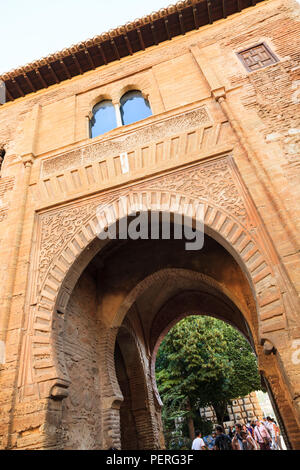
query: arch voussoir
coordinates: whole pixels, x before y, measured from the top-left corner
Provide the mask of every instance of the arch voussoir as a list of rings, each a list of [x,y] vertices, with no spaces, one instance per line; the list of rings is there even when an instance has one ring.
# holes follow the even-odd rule
[[[118,219],[134,214],[139,210],[158,211],[184,215],[195,218],[200,217],[196,210],[201,206],[204,225],[208,233],[212,233],[215,238],[228,249],[238,262],[249,280],[257,305],[260,327],[259,331],[261,340],[272,338],[272,332],[285,327],[283,302],[272,269],[261,247],[253,235],[240,220],[222,207],[217,206],[206,200],[179,192],[154,189],[123,192],[122,198],[114,198],[105,205],[99,205],[100,209],[93,213],[75,232],[72,237],[56,256],[48,270],[43,282],[38,301],[38,306],[35,316],[35,324],[40,326],[34,330],[33,341],[42,333],[44,339],[43,348],[46,356],[53,359],[47,370],[46,364],[36,361],[34,366],[38,372],[36,376],[38,381],[42,381],[59,377],[68,380],[61,372],[64,368],[61,360],[55,360],[53,332],[53,320],[55,316],[64,313],[73,288],[91,257],[102,247],[96,245],[85,258],[82,253],[88,253],[89,248],[100,232],[106,227],[117,222]],[[47,306],[47,314],[43,319],[43,328],[38,321],[39,313],[43,304]]]

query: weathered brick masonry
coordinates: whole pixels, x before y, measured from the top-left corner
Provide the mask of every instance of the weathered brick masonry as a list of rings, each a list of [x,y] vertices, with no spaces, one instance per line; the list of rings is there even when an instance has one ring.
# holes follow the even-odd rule
[[[78,46],[4,75],[8,101],[0,107],[0,149],[6,149],[0,177],[0,357],[0,447],[6,449],[103,449],[114,446],[145,449],[162,448],[161,402],[156,387],[154,372],[155,358],[161,339],[177,320],[191,313],[212,315],[232,323],[249,339],[258,357],[259,369],[271,392],[289,447],[300,450],[300,392],[299,227],[300,45],[300,7],[294,0],[230,1],[185,0],[177,5]],[[148,210],[163,210],[175,214],[200,205],[204,213],[205,241],[202,251],[186,251],[182,240],[100,241],[96,213],[97,206],[111,205],[105,226],[130,213],[139,201]],[[140,90],[149,101],[153,115],[136,123],[118,127],[92,140],[89,136],[89,122],[94,104],[108,98],[116,105],[127,90]],[[262,43],[275,57],[273,64],[248,72],[237,54]],[[127,203],[122,212],[116,203],[121,195]],[[124,172],[123,157],[128,162]]]

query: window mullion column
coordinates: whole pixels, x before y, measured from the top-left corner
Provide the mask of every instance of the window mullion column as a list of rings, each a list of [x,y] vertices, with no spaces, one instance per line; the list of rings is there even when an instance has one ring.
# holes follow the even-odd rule
[[[121,115],[120,109],[120,105],[118,101],[117,103],[113,103],[115,109],[116,117],[117,127],[119,127],[123,125]]]

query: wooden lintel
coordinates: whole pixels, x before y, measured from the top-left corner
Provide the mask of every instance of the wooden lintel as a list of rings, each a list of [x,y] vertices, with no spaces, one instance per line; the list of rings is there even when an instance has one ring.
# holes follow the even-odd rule
[[[30,79],[27,75],[25,71],[23,74],[23,76],[30,88],[31,88],[32,92],[36,92],[36,90]]]
[[[151,23],[150,26],[152,34],[153,40],[153,42],[156,44],[154,45],[158,45],[157,33],[155,27],[154,23]]]
[[[95,69],[96,67],[91,55],[89,51],[87,50],[89,49],[85,49],[85,53],[88,59],[90,65],[92,69]]]
[[[111,45],[112,45],[116,56],[119,61],[120,59],[120,55],[117,47],[115,42],[113,38],[111,38]]]
[[[5,88],[6,94],[10,101],[13,101],[15,99],[9,91],[6,82],[5,84]]]
[[[213,22],[212,12],[211,5],[211,0],[207,0],[207,7],[208,13],[209,23],[212,24]]]
[[[133,52],[130,41],[126,33],[124,36],[124,37],[128,51],[130,55],[133,55]]]
[[[100,44],[97,45],[99,52],[100,50],[100,53],[102,57],[102,59],[105,65],[107,65],[108,62],[104,52],[103,49],[102,45]]]
[[[196,6],[194,6],[193,9],[193,15],[195,27],[197,29],[199,29],[200,24],[199,23],[198,11]]]
[[[80,74],[83,74],[83,72],[79,62],[74,52],[72,55],[72,58]]]
[[[71,78],[71,75],[62,58],[60,61],[59,61],[63,68],[66,74],[69,79]]]
[[[226,4],[226,0],[222,0],[222,4],[223,18],[226,18],[227,16],[226,7],[225,2]]]
[[[35,71],[37,75],[43,86],[43,87],[48,88],[48,85],[41,74],[41,72],[37,69],[35,69]]]
[[[165,29],[169,40],[171,40],[171,35],[169,30],[169,26],[168,23],[169,23],[168,19],[164,18]]]
[[[50,72],[56,83],[59,83],[59,80],[57,76],[50,63],[48,65],[48,69]]]
[[[137,32],[139,38],[140,44],[143,50],[145,50],[145,46],[144,41],[143,39],[141,30],[138,27]]]
[[[183,16],[181,12],[178,13],[178,14],[180,26],[181,32],[184,36],[185,35],[185,31],[183,19]]]
[[[15,85],[17,89],[19,94],[24,97],[25,95],[25,94],[15,78],[13,78],[12,81],[14,85]]]

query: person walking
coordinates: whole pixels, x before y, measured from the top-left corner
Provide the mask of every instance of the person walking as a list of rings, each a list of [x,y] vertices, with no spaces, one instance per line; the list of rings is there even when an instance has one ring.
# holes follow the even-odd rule
[[[255,438],[259,445],[261,451],[262,450],[271,450],[270,446],[272,441],[270,434],[268,430],[264,424],[258,420],[257,419],[255,428],[254,433]]]
[[[278,450],[278,448],[276,440],[276,428],[274,419],[268,416],[267,419],[268,425],[268,429],[270,433],[272,439],[272,443],[271,446],[273,450]]]
[[[244,444],[243,442],[243,438],[241,434],[243,431],[243,426],[240,424],[236,424],[235,427],[235,434],[232,440],[232,445],[234,450],[246,450],[245,442]]]
[[[231,426],[229,426],[228,434],[231,440],[233,439],[234,435],[233,427]]]
[[[232,450],[232,445],[230,437],[224,433],[224,429],[219,424],[218,426],[217,424],[216,429],[215,449],[216,450]]]
[[[277,450],[283,450],[282,448],[280,432],[280,429],[277,423],[276,423],[274,419],[275,433],[275,440],[277,448]]]
[[[254,439],[254,434],[255,424],[255,420],[252,420],[250,424],[252,431],[252,436]]]
[[[246,426],[248,433],[250,434],[253,439],[254,437],[254,431],[253,427],[252,427],[250,422],[248,422]]]
[[[243,450],[258,450],[258,447],[255,441],[249,432],[241,431],[240,435],[242,439],[243,446]]]
[[[215,450],[215,445],[216,433],[214,432],[212,432],[211,435],[205,436],[203,438],[205,445],[208,451],[209,450]]]
[[[206,449],[205,444],[201,436],[201,432],[197,430],[195,433],[196,437],[193,441],[192,446],[192,450],[204,450]]]

